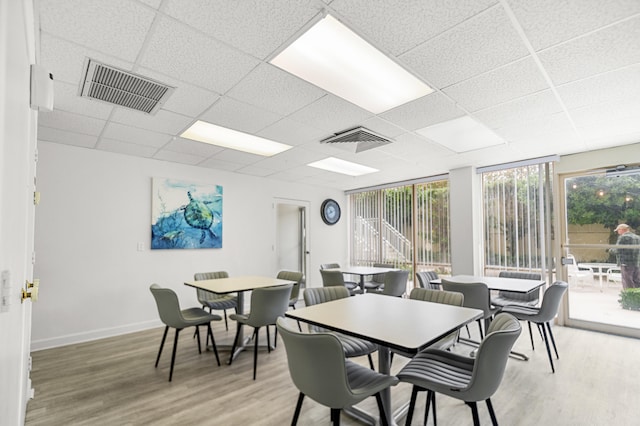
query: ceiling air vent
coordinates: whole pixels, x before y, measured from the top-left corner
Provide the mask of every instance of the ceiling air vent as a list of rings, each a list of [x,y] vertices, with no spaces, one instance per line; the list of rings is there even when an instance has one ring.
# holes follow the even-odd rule
[[[84,74],[84,78],[81,83],[80,96],[98,100],[154,115],[171,94],[175,88],[155,81],[149,78],[121,70],[111,66],[103,64],[92,59],[88,59]]]
[[[357,127],[336,134],[320,141],[320,143],[333,144],[338,148],[348,150],[357,153],[382,146],[393,142],[389,139],[375,133],[363,127]]]

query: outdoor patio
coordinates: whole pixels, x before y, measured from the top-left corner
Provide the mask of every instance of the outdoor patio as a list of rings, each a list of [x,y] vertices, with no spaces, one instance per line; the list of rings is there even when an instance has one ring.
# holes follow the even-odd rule
[[[601,290],[599,281],[596,276],[592,283],[586,282],[575,283],[571,281],[569,289],[569,311],[571,319],[577,319],[615,325],[631,327],[640,329],[640,311],[635,311],[623,309],[619,303],[620,296],[619,296],[622,286],[620,282],[608,282],[605,278]]]

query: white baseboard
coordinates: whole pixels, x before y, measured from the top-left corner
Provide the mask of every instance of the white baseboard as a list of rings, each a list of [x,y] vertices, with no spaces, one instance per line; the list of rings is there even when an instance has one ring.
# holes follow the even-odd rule
[[[31,345],[31,351],[33,352],[41,350],[64,346],[72,344],[81,343],[106,338],[145,330],[162,326],[163,324],[159,319],[155,320],[121,326],[117,327],[93,330],[86,332],[66,335],[52,338],[36,340],[32,340]]]

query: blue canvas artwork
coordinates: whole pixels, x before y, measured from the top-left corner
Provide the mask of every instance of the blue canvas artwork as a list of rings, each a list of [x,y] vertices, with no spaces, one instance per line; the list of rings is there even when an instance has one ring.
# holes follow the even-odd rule
[[[189,249],[222,248],[222,209],[223,193],[222,186],[200,184],[163,178],[153,178],[152,187],[153,196],[152,201],[152,234],[151,249]]]

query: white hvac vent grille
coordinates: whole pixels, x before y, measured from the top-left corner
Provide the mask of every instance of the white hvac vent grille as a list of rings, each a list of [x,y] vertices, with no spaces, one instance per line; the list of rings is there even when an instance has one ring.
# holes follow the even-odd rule
[[[320,141],[320,143],[331,144],[336,144],[336,147],[351,151],[356,153],[379,147],[393,142],[389,139],[375,133],[363,127],[357,127],[336,134]]]
[[[146,77],[127,72],[98,62],[92,59],[88,59],[79,95],[151,114],[155,114],[168,98],[175,88],[160,83]]]

